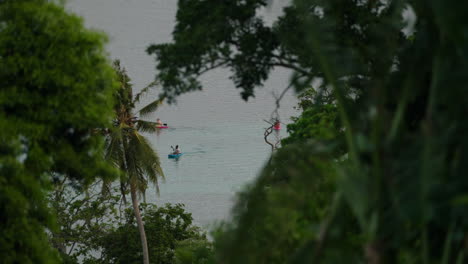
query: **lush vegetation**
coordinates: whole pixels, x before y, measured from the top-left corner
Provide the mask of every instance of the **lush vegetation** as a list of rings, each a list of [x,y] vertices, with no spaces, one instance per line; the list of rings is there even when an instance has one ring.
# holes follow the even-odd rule
[[[56,1],[38,0],[0,0],[0,183],[0,253],[3,263],[142,263],[206,263],[364,263],[375,264],[398,263],[466,263],[468,228],[468,182],[464,168],[468,162],[468,107],[468,35],[467,2],[446,0],[348,0],[293,0],[273,25],[266,24],[258,11],[268,4],[265,0],[226,1],[212,0],[180,0],[172,43],[152,45],[146,50],[157,57],[156,81],[134,97],[129,77],[117,61],[112,68],[103,51],[104,35],[84,28],[81,19],[68,13]],[[197,78],[205,72],[218,67],[230,68],[234,82],[244,100],[255,95],[255,88],[262,86],[274,67],[284,67],[293,71],[290,85],[299,93],[301,114],[288,128],[290,135],[273,154],[256,181],[239,194],[232,220],[222,224],[213,233],[213,244],[192,223],[192,217],[179,205],[155,206],[138,202],[150,184],[156,185],[163,175],[157,154],[140,132],[154,132],[154,124],[137,118],[156,110],[164,98],[173,103],[179,94],[202,88]],[[141,95],[156,85],[162,86],[161,96],[138,112],[134,108]],[[119,204],[130,193],[133,205],[120,216]],[[402,13],[412,11],[417,22],[412,26],[403,19]]]
[[[147,51],[157,56],[157,78],[163,86],[163,95],[173,99],[179,94],[201,88],[197,78],[206,71],[218,67],[228,67],[233,73],[232,78],[244,99],[254,95],[254,88],[262,85],[273,67],[280,66],[294,70],[290,83],[299,93],[320,82],[302,115],[290,127],[291,137],[283,142],[287,145],[276,153],[255,184],[242,195],[235,210],[236,216],[216,240],[218,261],[225,263],[284,263],[288,261],[312,263],[464,263],[466,251],[466,183],[464,169],[468,156],[466,110],[468,48],[466,4],[443,1],[398,0],[388,1],[295,0],[271,27],[258,16],[258,9],[266,5],[266,1],[254,0],[225,2],[188,0],[180,1],[173,43],[153,45]],[[402,13],[409,10],[415,13],[416,22],[413,28],[403,20]]]
[[[116,189],[112,190],[112,195],[102,195],[101,189],[103,184],[102,180],[97,180],[92,184],[85,186],[76,186],[72,184],[65,178],[63,181],[55,183],[53,191],[49,193],[48,200],[51,207],[55,213],[58,228],[49,234],[49,238],[54,248],[58,249],[61,256],[65,263],[75,263],[80,259],[94,259],[94,255],[100,250],[99,247],[100,238],[107,234],[119,223],[120,215],[119,211],[120,203],[120,198]]]
[[[166,264],[175,263],[176,259],[175,251],[180,243],[184,244],[190,241],[195,241],[199,244],[207,243],[206,237],[200,230],[192,225],[192,214],[186,213],[181,204],[173,205],[168,204],[164,207],[157,207],[153,205],[146,204],[142,204],[142,217],[145,224],[145,229],[148,236],[148,243],[150,263],[161,264]],[[102,250],[102,257],[97,263],[141,263],[141,246],[133,210],[127,210],[124,215],[120,225],[109,232],[100,239],[99,245]],[[194,249],[188,252],[196,251]],[[182,246],[179,250],[183,250]]]
[[[311,140],[318,140],[338,143],[338,142],[342,143],[344,134],[340,129],[342,125],[339,119],[337,106],[329,99],[325,101],[317,93],[313,88],[309,88],[302,93],[299,97],[300,100],[297,108],[303,111],[299,117],[292,117],[294,122],[288,125],[287,129],[290,135],[281,141],[283,146],[295,143],[299,144]],[[344,155],[343,150],[342,152],[338,154]]]
[[[103,140],[90,132],[92,128],[108,126],[112,115],[112,94],[115,88],[114,73],[104,54],[103,45],[106,39],[102,34],[85,29],[81,19],[64,11],[64,8],[50,1],[0,1],[0,127],[2,131],[0,135],[0,209],[1,223],[0,254],[3,263],[59,263],[58,253],[53,250],[47,242],[46,229],[55,230],[55,221],[47,205],[45,193],[50,187],[52,182],[65,175],[75,182],[87,183],[97,176],[105,178],[113,177],[111,172],[103,158]]]
[[[102,185],[102,181],[97,181],[87,189],[87,195],[82,195],[67,183],[57,187],[48,198],[57,212],[60,231],[52,234],[50,238],[54,247],[60,250],[64,263],[82,263],[93,264],[116,263],[142,263],[142,248],[139,230],[133,208],[120,208],[120,195],[103,195],[99,190]],[[142,203],[139,208],[147,236],[150,263],[198,263],[202,263],[212,255],[212,247],[202,231],[192,224],[193,220],[191,214],[186,212],[181,204],[173,205],[167,204],[163,207]],[[111,193],[118,194],[119,190],[115,188]]]
[[[138,225],[140,236],[144,262],[146,264],[150,264],[148,246],[144,224],[141,216],[138,195],[144,196],[149,184],[153,184],[158,192],[158,178],[163,178],[164,176],[160,163],[159,157],[146,138],[138,132],[139,130],[155,132],[155,123],[137,119],[133,112],[135,105],[135,101],[130,80],[124,69],[120,65],[120,61],[115,61],[114,64],[120,86],[115,95],[116,101],[114,108],[115,113],[114,126],[103,130],[106,136],[106,159],[119,170],[120,189],[123,200],[126,204],[126,194],[130,192],[134,214]],[[104,181],[103,191],[108,194],[111,185],[112,181]]]

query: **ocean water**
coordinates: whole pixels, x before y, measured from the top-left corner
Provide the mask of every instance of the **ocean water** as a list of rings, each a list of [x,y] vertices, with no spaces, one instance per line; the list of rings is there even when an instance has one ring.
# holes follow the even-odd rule
[[[184,203],[188,212],[193,214],[195,224],[208,228],[218,221],[229,218],[230,211],[235,201],[235,193],[254,180],[271,153],[271,147],[264,142],[263,136],[264,130],[269,125],[263,120],[269,120],[275,107],[275,99],[287,86],[291,72],[284,69],[275,69],[263,87],[256,90],[256,97],[246,102],[241,99],[239,93],[229,78],[231,72],[227,69],[217,69],[202,76],[203,91],[181,95],[176,105],[164,105],[156,112],[142,119],[154,121],[159,118],[170,127],[155,134],[145,134],[159,154],[166,180],[159,183],[160,193],[158,197],[153,186],[147,191],[147,202],[160,204],[169,203]],[[107,48],[110,59],[120,59],[122,64],[127,70],[136,93],[152,81],[156,72],[154,58],[146,55],[145,48],[152,43],[162,43],[171,41],[171,33],[174,25],[177,8],[177,0],[69,0],[67,6],[69,10],[83,17],[86,26],[106,33],[109,37]],[[291,90],[283,98],[279,112],[281,121],[286,124],[290,122],[290,117],[298,115],[294,108],[298,101]],[[284,3],[278,0],[264,10],[258,11],[269,24],[281,13]],[[184,155],[178,159],[168,159],[167,155],[175,145],[179,145]],[[139,107],[155,99],[159,92],[156,88],[144,97]],[[273,140],[288,136],[284,124],[283,129],[269,136]]]

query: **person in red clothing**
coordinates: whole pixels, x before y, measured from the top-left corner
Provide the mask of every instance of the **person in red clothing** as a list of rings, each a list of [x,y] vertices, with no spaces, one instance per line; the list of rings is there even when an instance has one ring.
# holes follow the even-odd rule
[[[281,127],[280,121],[278,120],[277,119],[273,127],[275,130],[279,130]]]

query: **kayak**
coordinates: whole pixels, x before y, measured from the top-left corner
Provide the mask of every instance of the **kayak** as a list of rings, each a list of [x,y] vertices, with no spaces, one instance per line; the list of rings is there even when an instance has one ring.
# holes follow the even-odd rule
[[[178,153],[180,154],[168,154],[168,158],[178,158],[184,154],[182,153]]]
[[[274,130],[280,130],[282,128],[278,127],[273,127]]]
[[[156,128],[162,128],[160,129],[166,128],[170,128],[167,126],[156,126]]]

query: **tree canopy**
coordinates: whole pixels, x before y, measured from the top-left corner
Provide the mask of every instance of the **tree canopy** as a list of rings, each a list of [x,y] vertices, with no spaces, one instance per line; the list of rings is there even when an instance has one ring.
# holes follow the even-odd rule
[[[214,1],[183,0],[179,2],[176,24],[173,33],[174,43],[156,44],[149,46],[146,52],[156,55],[158,73],[155,80],[163,87],[163,95],[172,100],[179,94],[195,90],[202,89],[197,77],[209,70],[219,67],[225,67],[232,71],[232,78],[237,88],[242,89],[241,96],[245,100],[254,95],[254,88],[263,85],[273,67],[285,67],[294,71],[296,75],[292,78],[294,83],[308,83],[313,78],[325,77],[329,72],[324,70],[321,63],[323,57],[331,58],[331,66],[337,78],[346,76],[355,82],[366,83],[366,78],[374,68],[375,63],[392,63],[391,59],[381,57],[378,48],[390,48],[403,41],[399,26],[388,23],[391,18],[399,14],[403,6],[401,3],[388,6],[380,1],[348,1],[309,1],[288,6],[274,24],[270,26],[258,15],[258,10],[266,6],[266,0],[230,1]],[[321,48],[309,49],[315,43],[308,43],[316,39]],[[306,26],[310,23],[314,23],[313,29]],[[315,38],[307,39],[313,33]],[[325,78],[325,86],[330,78]],[[386,34],[380,33],[382,28]],[[298,89],[303,87],[296,85]]]
[[[111,121],[112,111],[112,95],[115,85],[114,73],[106,57],[103,46],[107,39],[103,34],[85,29],[81,18],[67,13],[64,8],[50,1],[3,1],[0,7],[0,19],[2,23],[0,34],[0,49],[2,53],[0,63],[0,112],[1,118],[6,122],[2,128],[5,135],[20,136],[27,152],[25,162],[26,166],[43,170],[52,170],[58,173],[65,173],[76,178],[94,177],[102,173],[98,170],[105,167],[99,153],[102,139],[91,136],[91,129],[101,127]]]
[[[53,226],[53,219],[48,210],[47,205],[43,200],[42,186],[35,176],[26,170],[21,162],[18,160],[21,155],[19,144],[6,144],[2,141],[0,144],[0,217],[2,221],[0,224],[0,228],[2,235],[0,238],[0,254],[4,263],[58,263],[58,254],[50,248],[44,228]]]
[[[317,79],[322,85],[313,88],[319,93],[330,92],[332,99],[329,106],[316,102],[306,111],[291,128],[295,142],[278,151],[251,190],[239,202],[234,211],[233,227],[220,236],[221,249],[217,253],[222,263],[270,263],[273,252],[265,251],[289,237],[297,239],[293,233],[279,232],[283,237],[269,231],[266,219],[293,227],[297,225],[277,212],[295,212],[304,216],[309,213],[300,199],[281,203],[283,196],[288,197],[287,187],[280,188],[276,198],[267,196],[277,189],[274,181],[261,179],[302,179],[304,186],[299,185],[296,196],[306,195],[321,184],[313,179],[330,179],[332,188],[324,209],[327,213],[318,218],[308,220],[310,236],[297,240],[293,247],[283,247],[292,263],[339,263],[352,259],[366,263],[464,263],[467,250],[465,240],[467,235],[466,214],[466,165],[468,160],[467,117],[468,37],[467,4],[453,1],[396,0],[392,1],[294,0],[272,26],[268,26],[256,12],[267,3],[261,0],[233,1],[212,1],[180,0],[176,23],[173,33],[174,42],[149,46],[148,52],[158,58],[156,80],[163,88],[162,94],[172,100],[179,94],[201,88],[197,78],[206,71],[218,67],[227,67],[233,72],[231,77],[245,99],[254,95],[254,88],[262,85],[273,67],[280,66],[292,69],[291,85],[298,91],[310,88]],[[338,123],[329,127],[332,135],[343,134],[344,138],[326,137],[328,133],[313,132],[317,121],[328,120],[329,107],[336,108]],[[411,31],[401,16],[405,10],[413,10],[417,22]],[[323,156],[323,152],[338,144],[344,139],[344,156],[333,155]],[[341,231],[351,223],[357,240],[351,243]],[[312,170],[317,159],[328,166],[326,170]],[[301,132],[312,133],[316,143],[304,141],[310,137]],[[361,251],[346,249],[358,245]]]
[[[0,248],[3,262],[10,263],[58,263],[58,255],[49,248],[45,234],[45,228],[54,228],[54,221],[46,205],[44,194],[52,180],[61,175],[66,175],[73,179],[82,183],[87,183],[97,176],[113,177],[103,158],[103,140],[92,133],[93,129],[106,126],[111,121],[112,107],[112,94],[115,87],[114,74],[103,48],[106,38],[103,34],[86,29],[83,25],[82,19],[65,11],[64,7],[54,1],[38,0],[25,0],[13,1],[0,1],[0,130],[0,145],[2,150],[0,154],[0,180],[2,188],[0,199],[0,214],[5,221],[1,222],[2,238]]]
[[[190,213],[186,212],[181,204],[172,205],[168,204],[164,206],[159,207],[149,204],[141,204],[142,214],[145,224],[145,228],[148,235],[148,243],[150,258],[150,263],[161,264],[166,264],[175,263],[175,251],[179,242],[189,240],[200,241],[200,243],[207,242],[205,235],[196,227],[192,225],[192,217]],[[99,239],[98,245],[102,250],[102,258],[96,260],[96,263],[141,263],[141,247],[137,226],[134,215],[133,210],[128,208],[124,213],[120,224]]]

